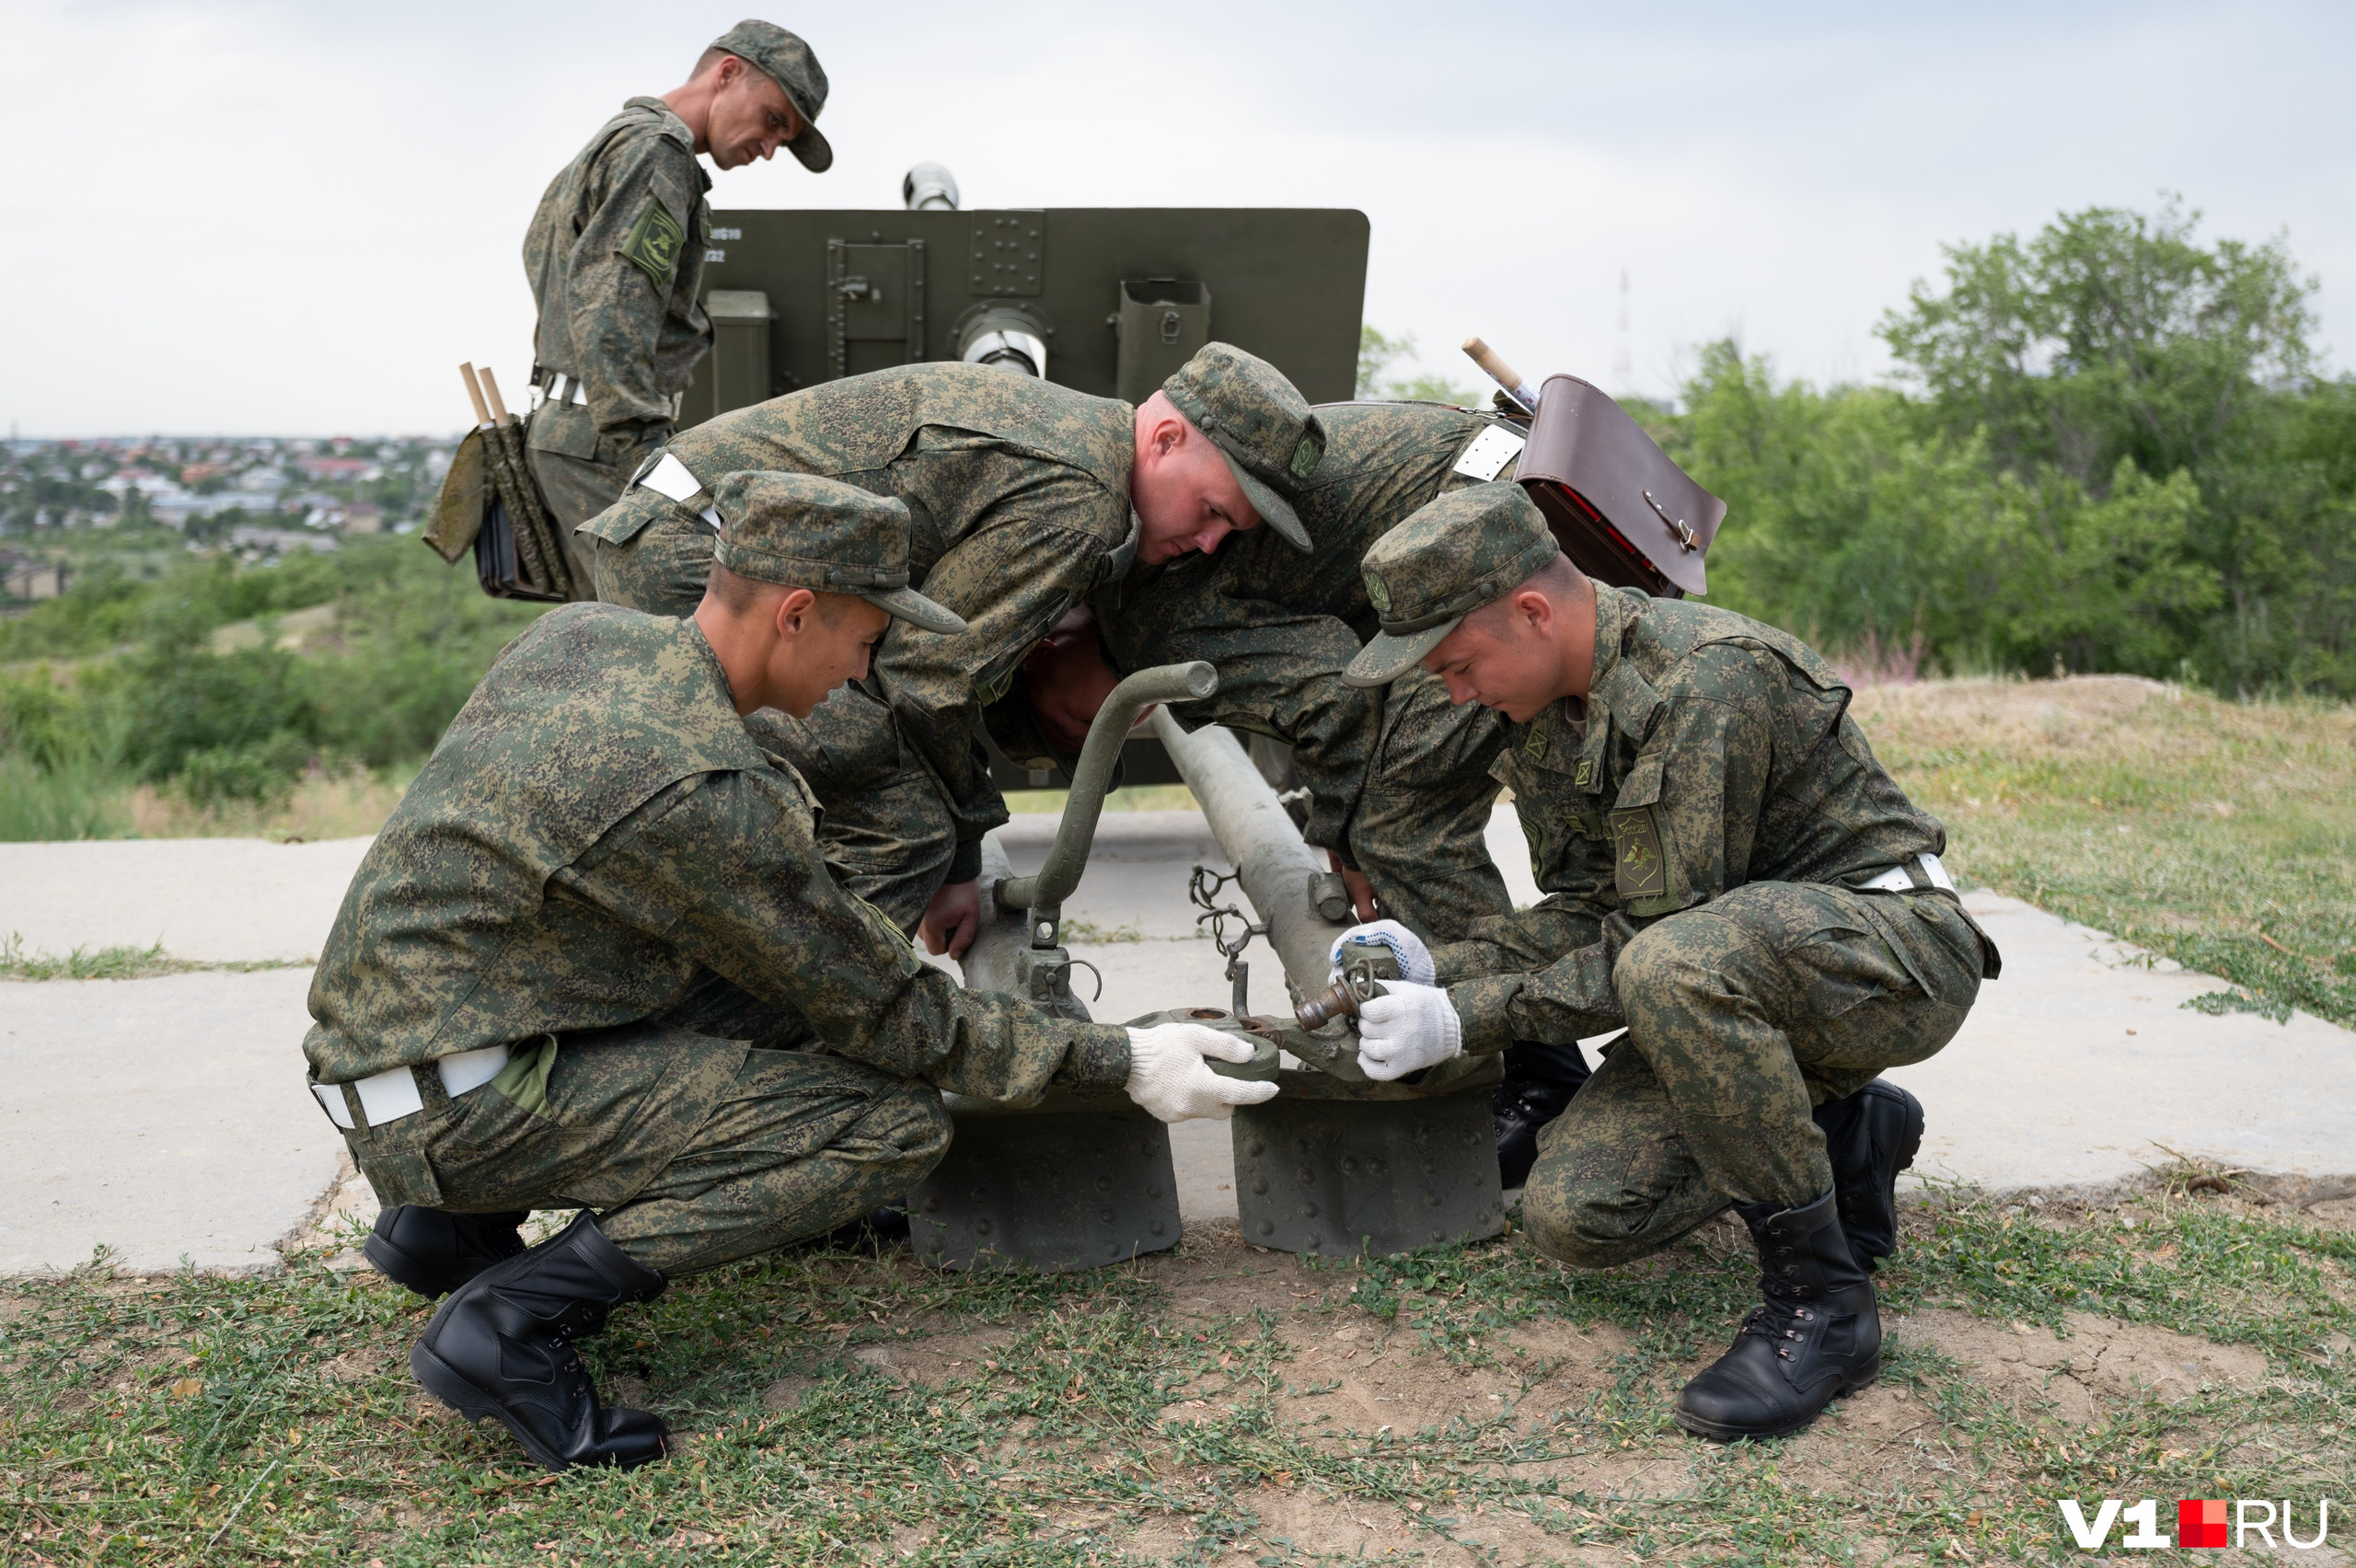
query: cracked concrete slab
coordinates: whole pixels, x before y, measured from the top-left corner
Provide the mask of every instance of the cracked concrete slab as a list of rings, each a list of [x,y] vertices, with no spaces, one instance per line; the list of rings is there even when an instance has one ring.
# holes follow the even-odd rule
[[[2356,1063],[2356,1033],[2301,1012],[2281,1024],[2253,1013],[2202,1014],[2184,1005],[2227,985],[2143,952],[2108,935],[1985,889],[1968,893],[1965,903],[2003,951],[2004,977],[1985,985],[1961,1032],[1938,1056],[1888,1073],[1925,1102],[1926,1134],[1911,1182],[1957,1180],[1999,1194],[2026,1191],[2091,1198],[2132,1188],[2180,1156],[2271,1177],[2292,1201],[2313,1202],[2356,1192],[2356,1098],[2344,1090]]]
[[[304,1223],[335,1178],[345,1144],[305,1089],[299,1043],[309,1021],[305,1004],[310,970],[191,974],[133,981],[63,981],[0,986],[0,1274],[72,1269],[105,1245],[131,1273],[166,1273],[182,1264],[229,1274],[271,1272],[279,1265],[278,1244]]]
[[[19,934],[27,951],[62,956],[78,948],[161,945],[171,957],[201,962],[308,961],[316,959],[370,837],[306,843],[227,838],[0,844],[0,935]]]
[[[268,1268],[334,1182],[342,1142],[302,1090],[306,969],[0,986],[0,1274],[71,1267],[104,1243],[135,1270]],[[2281,1194],[2310,1203],[2356,1192],[2356,1100],[2338,1091],[2356,1060],[2356,1034],[2302,1014],[2281,1026],[2252,1014],[2209,1017],[2179,1006],[2223,983],[2180,971],[2020,902],[1977,891],[1968,901],[2005,952],[2005,978],[1987,986],[1965,1031],[1938,1058],[1892,1073],[1925,1101],[1930,1123],[1917,1177],[2089,1196],[2134,1185],[2177,1153],[2270,1176]],[[366,840],[296,846],[223,840],[0,847],[0,932],[17,929],[40,951],[162,941],[173,956],[214,961],[305,958],[318,951]],[[1227,865],[1197,813],[1110,813],[1068,915],[1075,954],[1097,965],[1105,984],[1094,1015],[1110,1020],[1228,998],[1222,958],[1196,931],[1185,888],[1193,864]],[[1198,1121],[1173,1128],[1184,1216],[1196,1222],[1234,1215],[1230,1124]],[[1501,805],[1488,833],[1493,855],[1519,903],[1536,899],[1517,818]],[[1026,816],[1003,830],[1017,869],[1034,869],[1053,836],[1053,819]],[[1264,1013],[1288,1005],[1280,971],[1263,944],[1251,950],[1250,1004]]]

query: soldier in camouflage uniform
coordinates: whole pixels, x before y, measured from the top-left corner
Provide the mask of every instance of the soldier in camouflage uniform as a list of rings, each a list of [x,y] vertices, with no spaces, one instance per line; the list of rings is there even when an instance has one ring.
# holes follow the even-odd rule
[[[733,473],[713,481],[724,531],[708,594],[686,620],[587,604],[549,614],[502,652],[365,856],[327,942],[311,991],[310,1084],[387,1209],[369,1254],[422,1294],[451,1293],[411,1353],[412,1371],[447,1404],[504,1422],[542,1465],[646,1462],[663,1451],[663,1424],[648,1412],[603,1408],[570,1345],[621,1302],[652,1299],[667,1280],[825,1231],[918,1182],[945,1149],[951,1127],[936,1089],[1029,1104],[1053,1085],[1117,1085],[1163,1120],[1228,1113],[1275,1090],[1213,1075],[1203,1057],[1248,1058],[1244,1043],[1191,1024],[1133,1031],[1058,1018],[1001,995],[964,991],[834,881],[816,848],[813,809],[795,772],[760,751],[742,719],[768,703],[802,715],[864,665],[892,616],[937,636],[960,630],[958,617],[907,588],[908,513],[901,502],[807,475]],[[551,1206],[585,1211],[557,1239],[525,1251],[513,1229],[519,1212]]]
[[[1427,942],[1458,940],[1478,920],[1513,908],[1484,840],[1498,785],[1488,774],[1504,730],[1496,716],[1477,705],[1452,706],[1442,684],[1414,670],[1384,689],[1349,686],[1342,673],[1380,625],[1357,564],[1376,541],[1435,498],[1513,473],[1523,437],[1504,420],[1434,403],[1366,402],[1317,407],[1327,451],[1295,502],[1313,547],[1306,555],[1267,534],[1230,539],[1214,555],[1138,568],[1094,595],[1092,605],[1109,672],[1095,658],[1098,638],[1067,632],[1057,652],[1027,667],[1025,683],[993,710],[993,729],[1016,762],[1044,767],[1074,755],[1095,703],[1064,696],[1074,686],[1099,699],[1117,673],[1194,659],[1212,661],[1221,674],[1218,694],[1172,710],[1187,728],[1218,723],[1287,741],[1309,799],[1304,837],[1369,885],[1381,910]],[[1576,1045],[1530,1039],[1510,1048],[1493,1107],[1504,1183],[1520,1186],[1535,1157],[1537,1130],[1562,1112],[1588,1073]],[[1016,749],[1026,729],[1061,755],[1037,758]],[[1006,714],[1023,703],[1036,715]]]
[[[566,533],[612,502],[644,456],[668,437],[681,394],[714,337],[699,299],[709,225],[709,178],[696,159],[705,153],[723,170],[767,159],[784,144],[814,173],[831,167],[831,147],[814,123],[828,95],[827,77],[803,40],[765,21],[742,21],[706,50],[687,83],[662,97],[632,97],[550,183],[537,209],[524,244],[524,261],[538,311],[533,382],[543,393],[527,432],[528,463],[543,497]],[[585,548],[572,541],[572,578],[583,598],[592,576]]]
[[[912,570],[925,593],[963,615],[970,628],[953,637],[900,628],[880,650],[873,676],[841,692],[805,724],[785,726],[764,742],[795,763],[825,808],[825,847],[856,892],[938,951],[963,952],[977,917],[981,836],[1009,818],[980,744],[982,709],[1005,693],[1022,662],[1075,605],[1140,561],[1156,565],[1265,523],[1293,548],[1308,548],[1290,500],[1320,459],[1325,437],[1303,398],[1274,367],[1226,344],[1204,348],[1138,408],[991,367],[932,363],[839,379],[727,414],[680,433],[616,505],[590,522],[599,598],[660,613],[678,614],[700,596],[713,549],[704,487],[711,476],[747,467],[823,474],[907,502],[913,517]]]
[[[1561,555],[1539,511],[1519,486],[1489,485],[1441,499],[1376,544],[1363,565],[1384,629],[1349,667],[1349,680],[1377,686],[1418,667],[1510,721],[1495,777],[1513,789],[1546,899],[1531,910],[1478,922],[1466,940],[1431,949],[1394,935],[1408,981],[1365,1006],[1360,1061],[1380,1080],[1524,1038],[1568,1041],[1626,1026],[1590,1083],[1544,1134],[1523,1203],[1530,1236],[1548,1253],[1590,1267],[1614,1264],[1659,1249],[1732,1205],[1761,1254],[1763,1298],[1729,1353],[1680,1394],[1680,1423],[1720,1441],[1792,1432],[1878,1371],[1879,1327],[1868,1270],[1895,1242],[1894,1182],[1920,1143],[1921,1106],[1877,1073],[1934,1055],[1953,1036],[1998,959],[1939,867],[1944,829],[1905,799],[1847,711],[1850,693],[1819,657],[1786,634],[1731,612],[1594,584]]]

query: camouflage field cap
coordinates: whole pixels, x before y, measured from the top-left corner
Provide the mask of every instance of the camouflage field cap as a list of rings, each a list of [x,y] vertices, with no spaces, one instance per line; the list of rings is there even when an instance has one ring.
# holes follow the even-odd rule
[[[1200,350],[1163,383],[1161,389],[1173,405],[1218,446],[1259,517],[1301,552],[1311,550],[1311,541],[1291,503],[1324,453],[1325,438],[1321,422],[1288,378],[1268,363],[1230,345],[1212,341]]]
[[[1362,569],[1369,596],[1380,619],[1380,632],[1360,651],[1343,674],[1345,684],[1360,688],[1383,686],[1414,669],[1470,612],[1501,597],[1553,559],[1559,548],[1541,512],[1519,484],[1502,481],[1468,487],[1431,502],[1376,542],[1363,559]]]
[[[807,44],[796,35],[764,20],[745,18],[710,45],[757,66],[780,86],[803,121],[804,130],[788,144],[800,162],[812,172],[825,172],[834,160],[830,144],[814,124],[828,94],[828,79]]]
[[[904,502],[817,476],[785,472],[745,470],[726,474],[712,490],[722,529],[714,551],[717,562],[740,576],[824,592],[859,596],[924,630],[953,635],[968,629],[963,618],[907,587],[910,514]]]

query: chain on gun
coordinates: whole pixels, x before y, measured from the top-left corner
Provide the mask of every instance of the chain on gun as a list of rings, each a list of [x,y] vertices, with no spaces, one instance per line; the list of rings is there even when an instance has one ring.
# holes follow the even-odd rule
[[[1376,957],[1360,952],[1345,960],[1341,978],[1321,995],[1301,1002],[1295,1013],[1303,1029],[1314,1031],[1338,1016],[1357,1020],[1363,1003],[1386,994],[1380,980],[1397,976],[1380,973]],[[1345,953],[1360,947],[1359,943],[1345,944]]]
[[[1240,870],[1218,874],[1199,863],[1192,868],[1188,890],[1190,902],[1204,912],[1195,917],[1198,928],[1207,924],[1216,949],[1227,961],[1224,975],[1230,986],[1230,1012],[1239,1019],[1248,1016],[1248,964],[1239,957],[1254,937],[1265,937],[1268,928],[1265,923],[1254,925],[1239,906],[1216,902],[1220,890],[1240,878]],[[1241,934],[1230,940],[1226,924],[1230,918],[1242,923]]]

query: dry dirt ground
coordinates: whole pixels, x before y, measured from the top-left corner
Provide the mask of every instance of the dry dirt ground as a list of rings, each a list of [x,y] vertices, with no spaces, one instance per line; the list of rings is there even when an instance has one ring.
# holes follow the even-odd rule
[[[1323,1559],[1403,1558],[1436,1563],[1629,1562],[1623,1505],[1647,1502],[1664,1512],[1710,1491],[1751,1451],[1721,1449],[1661,1427],[1633,1433],[1598,1418],[1636,1386],[1664,1394],[1707,1364],[1718,1347],[1660,1360],[1619,1323],[1539,1319],[1447,1343],[1398,1320],[1354,1309],[1349,1285],[1242,1243],[1230,1227],[1194,1236],[1180,1255],[1153,1268],[1179,1327],[1220,1339],[1257,1323],[1276,1348],[1257,1376],[1207,1372],[1157,1414],[1174,1432],[1217,1424],[1260,1402],[1309,1449],[1337,1461],[1388,1443],[1470,1453],[1449,1468],[1541,1490],[1522,1499],[1476,1502],[1448,1487],[1435,1502],[1357,1496],[1280,1471],[1235,1497],[1257,1524],[1222,1560],[1263,1562],[1270,1550]],[[2231,1439],[2194,1412],[2198,1401],[2258,1401],[2277,1388],[2263,1351],[2084,1312],[2066,1313],[2060,1330],[1947,1308],[1920,1308],[1887,1320],[1896,1373],[1840,1404],[1810,1431],[1767,1450],[1770,1485],[1796,1495],[1897,1504],[1950,1494],[1977,1442],[1955,1405],[2030,1433],[2030,1444],[2059,1451],[2114,1413],[2160,1423],[2178,1457]],[[852,1353],[855,1361],[907,1386],[943,1389],[1010,1351],[1014,1329],[944,1333]],[[1074,1510],[1048,1515],[1067,1533],[1105,1532],[1119,1548],[1154,1562],[1205,1554],[1195,1519],[1120,1523],[1116,1510]],[[1578,1524],[1581,1498],[1604,1505],[1610,1541],[1566,1543],[1561,1527]],[[1694,1250],[1739,1267],[1740,1236],[1730,1218]],[[767,1390],[771,1409],[796,1409],[814,1381],[794,1378]],[[1545,1434],[1553,1458],[1513,1459],[1508,1453],[1530,1434]],[[2001,1470],[1978,1477],[1990,1511],[2007,1503]],[[1866,1537],[1866,1557],[1909,1555],[1898,1540]],[[1705,1537],[1668,1551],[1671,1560],[1717,1555]],[[905,1548],[930,1539],[919,1526],[895,1538]],[[1019,1459],[1022,1439],[1011,1433],[1002,1458]]]
[[[1667,1419],[1676,1389],[1724,1345],[1751,1297],[1748,1240],[1721,1221],[1645,1265],[1586,1274],[1541,1258],[1519,1238],[1390,1260],[1315,1263],[1244,1246],[1230,1225],[1195,1228],[1178,1251],[1080,1276],[949,1276],[918,1268],[899,1247],[791,1252],[684,1282],[585,1347],[609,1398],[662,1411],[676,1435],[671,1459],[641,1471],[537,1478],[502,1431],[465,1424],[408,1380],[405,1351],[430,1309],[373,1274],[335,1272],[330,1250],[301,1251],[278,1281],[83,1276],[0,1290],[0,1559],[26,1562],[677,1562],[1107,1563],[1938,1562],[2072,1557],[2055,1499],[2157,1498],[2168,1530],[2177,1497],[2291,1497],[2306,1529],[2318,1497],[2336,1501],[2331,1545],[2297,1562],[2346,1562],[2356,1320],[2356,1199],[2295,1208],[2212,1172],[2180,1172],[2140,1198],[2093,1209],[1951,1200],[1910,1210],[1904,1245],[1883,1276],[1888,1345],[1882,1378],[1790,1440],[1721,1447],[1688,1437]]]

